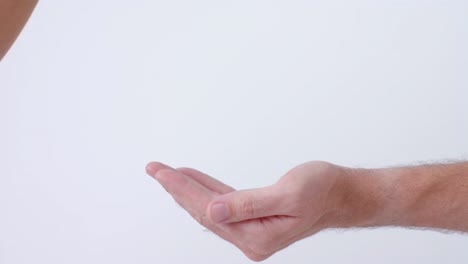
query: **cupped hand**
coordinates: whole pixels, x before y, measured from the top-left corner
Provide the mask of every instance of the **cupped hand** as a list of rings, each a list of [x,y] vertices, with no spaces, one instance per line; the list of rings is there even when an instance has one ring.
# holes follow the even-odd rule
[[[175,169],[159,162],[152,162],[147,165],[146,170],[148,174],[156,179],[190,215],[202,225],[239,248],[250,260],[261,261],[298,240],[331,226],[332,220],[337,217],[341,201],[342,176],[345,172],[346,168],[320,161],[314,161],[302,164],[290,170],[274,184],[266,187],[246,190],[237,190],[201,172],[191,168],[179,168]]]

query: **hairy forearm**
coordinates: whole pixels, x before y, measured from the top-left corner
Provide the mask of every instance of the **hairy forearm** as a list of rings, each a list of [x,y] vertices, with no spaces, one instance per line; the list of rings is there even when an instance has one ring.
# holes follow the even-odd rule
[[[329,226],[334,227],[360,227],[383,226],[402,226],[454,230],[468,232],[468,162],[459,162],[461,163],[425,165],[409,167],[378,169],[347,169],[340,188],[341,206],[334,220]]]
[[[0,61],[2,59],[21,31],[27,21],[33,10],[38,1],[39,0],[0,0]]]

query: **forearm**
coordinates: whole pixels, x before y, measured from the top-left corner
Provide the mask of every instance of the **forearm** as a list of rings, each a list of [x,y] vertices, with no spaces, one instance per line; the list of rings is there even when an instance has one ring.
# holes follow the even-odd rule
[[[342,208],[337,215],[336,222],[332,226],[341,227],[400,226],[431,228],[463,231],[468,233],[468,162],[450,164],[426,165],[419,166],[382,169],[349,169],[348,174],[344,178],[341,190],[342,198]]]
[[[39,0],[0,0],[0,60],[2,59],[21,31],[27,21],[33,10],[38,1]]]

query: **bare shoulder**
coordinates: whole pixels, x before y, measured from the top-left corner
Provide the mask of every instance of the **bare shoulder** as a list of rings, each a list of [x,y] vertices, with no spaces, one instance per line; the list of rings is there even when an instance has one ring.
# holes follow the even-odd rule
[[[30,16],[36,5],[39,0],[0,0],[0,60],[2,59],[14,42],[20,33]]]

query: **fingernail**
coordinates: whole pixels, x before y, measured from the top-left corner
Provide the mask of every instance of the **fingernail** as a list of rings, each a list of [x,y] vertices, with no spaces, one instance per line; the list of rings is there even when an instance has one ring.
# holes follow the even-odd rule
[[[226,204],[222,203],[216,203],[211,206],[211,217],[214,222],[217,223],[223,222],[229,218],[229,212],[227,207]]]

